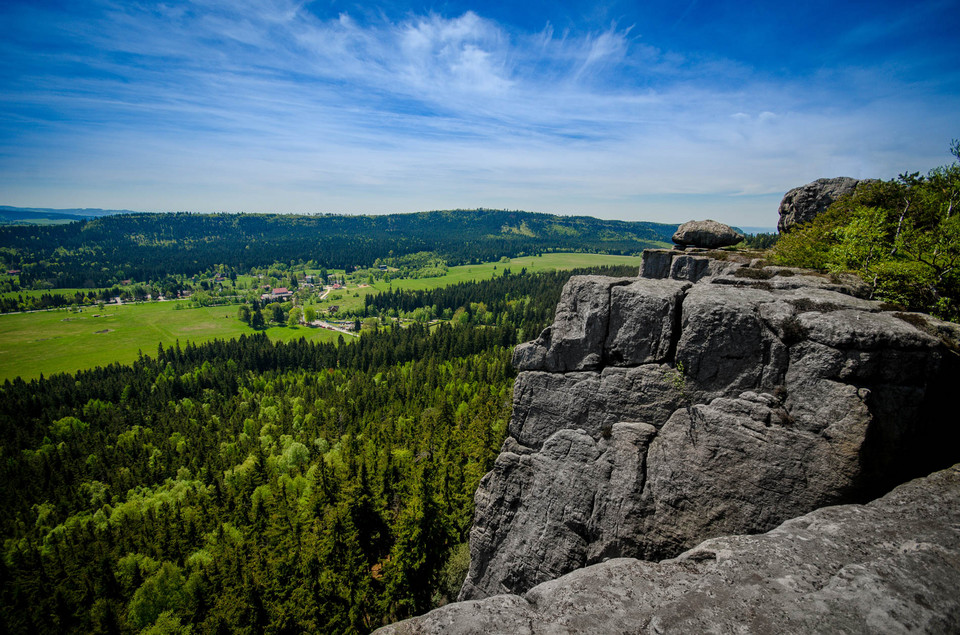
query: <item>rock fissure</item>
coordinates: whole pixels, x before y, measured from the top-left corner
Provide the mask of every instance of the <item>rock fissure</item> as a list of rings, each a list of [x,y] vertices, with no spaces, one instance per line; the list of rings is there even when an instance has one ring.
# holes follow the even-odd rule
[[[672,323],[668,350],[665,361],[675,366],[677,361],[676,356],[680,340],[682,330],[683,304],[687,294],[687,290],[684,290],[682,294],[678,296]]]

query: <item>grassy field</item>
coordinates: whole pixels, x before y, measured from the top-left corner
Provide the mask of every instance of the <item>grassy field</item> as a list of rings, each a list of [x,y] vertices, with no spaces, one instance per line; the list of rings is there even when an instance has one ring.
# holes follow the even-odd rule
[[[185,301],[141,304],[108,305],[102,311],[89,307],[79,314],[61,310],[4,315],[0,316],[0,381],[20,376],[27,379],[59,372],[69,372],[115,362],[127,363],[136,359],[139,350],[153,357],[160,342],[169,345],[191,341],[198,343],[218,338],[227,339],[255,332],[237,319],[237,306],[229,306],[174,310],[177,305],[186,306]],[[272,327],[266,332],[274,340],[286,340],[304,337],[310,340],[336,340],[339,334],[324,329],[301,327]]]
[[[508,268],[514,273],[519,273],[524,267],[529,272],[553,270],[563,270],[584,267],[627,264],[639,267],[642,259],[636,256],[624,256],[575,253],[554,253],[513,259],[508,263],[488,263],[451,267],[445,276],[434,278],[399,280],[393,282],[394,288],[427,289],[450,285],[465,281],[485,279],[501,274],[504,268]]]
[[[358,287],[351,286],[347,289],[332,292],[324,302],[314,305],[320,310],[331,304],[337,304],[344,310],[351,310],[364,306],[364,295],[378,293],[389,288],[398,289],[424,290],[448,286],[462,282],[489,279],[496,275],[502,275],[503,270],[508,268],[514,273],[518,273],[525,268],[530,273],[553,270],[565,270],[584,267],[612,265],[633,265],[639,269],[641,258],[637,256],[627,256],[573,253],[555,253],[536,256],[516,258],[507,263],[487,263],[450,267],[445,276],[430,278],[393,280],[389,283],[379,281],[368,287]]]
[[[0,381],[18,376],[28,379],[60,372],[69,372],[115,362],[127,363],[136,359],[139,351],[152,356],[161,342],[166,345],[206,342],[215,338],[228,339],[255,332],[238,320],[236,305],[175,310],[176,306],[187,307],[187,301],[142,304],[108,305],[102,310],[90,306],[80,313],[58,310],[30,313],[0,315]],[[333,303],[347,309],[363,307],[363,296],[389,288],[429,289],[471,280],[488,279],[509,267],[515,274],[525,267],[529,272],[615,264],[640,265],[640,257],[577,254],[546,254],[540,257],[517,258],[508,263],[490,263],[453,267],[442,277],[381,282],[369,287],[353,287],[331,293],[326,300],[315,305],[321,311]],[[339,333],[317,328],[270,327],[266,333],[274,340],[287,340],[305,337],[310,340],[335,341]]]

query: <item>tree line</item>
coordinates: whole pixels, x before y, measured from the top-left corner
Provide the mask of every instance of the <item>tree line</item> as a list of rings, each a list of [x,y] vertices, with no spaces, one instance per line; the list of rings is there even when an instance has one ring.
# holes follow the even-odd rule
[[[492,210],[459,210],[378,216],[234,214],[122,214],[61,225],[0,227],[0,262],[9,270],[19,270],[20,285],[26,289],[43,285],[59,288],[110,287],[125,279],[142,281],[158,280],[170,275],[190,276],[223,265],[243,271],[272,264],[281,253],[287,260],[335,269],[367,268],[377,262],[407,264],[403,256],[425,253],[451,266],[554,251],[583,251],[629,255],[668,241],[676,226],[641,222],[608,221],[591,218]]]

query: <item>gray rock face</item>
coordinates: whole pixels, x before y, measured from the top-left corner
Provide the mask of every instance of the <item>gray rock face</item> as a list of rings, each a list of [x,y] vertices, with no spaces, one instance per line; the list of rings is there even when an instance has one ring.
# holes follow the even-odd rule
[[[504,497],[499,490],[480,488],[477,499],[488,511],[513,520],[509,524],[477,522],[471,537],[497,546],[495,556],[484,564],[497,570],[505,585],[525,585],[531,567],[536,567],[547,580],[568,572],[571,556],[583,561],[603,558],[602,545],[633,541],[636,527],[631,522],[632,492],[643,487],[643,464],[650,441],[657,434],[654,427],[641,423],[617,423],[599,442],[582,430],[562,430],[551,436],[536,453],[521,446],[505,447],[489,477],[519,485],[537,494],[535,499],[521,495]],[[612,512],[625,521],[608,525]]]
[[[810,222],[818,215],[824,211],[834,202],[842,196],[853,193],[860,181],[849,177],[838,177],[834,178],[823,178],[791,190],[784,195],[778,210],[779,215],[778,232],[785,232],[794,226]]]
[[[640,276],[644,278],[655,279],[670,279],[694,282],[698,282],[704,278],[733,273],[749,263],[745,260],[739,260],[732,254],[729,260],[718,260],[702,254],[690,253],[673,250],[644,250]]]
[[[685,288],[690,285],[671,280],[640,284],[633,278],[616,279],[599,276],[576,276],[564,288],[553,325],[545,330],[537,340],[517,346],[512,360],[518,370],[542,370],[550,372],[564,372],[596,369],[604,365],[608,358],[627,362],[640,363],[666,358],[670,340],[664,340],[664,332],[669,336],[676,318],[675,307]],[[650,333],[643,345],[637,347],[634,335],[639,330]]]
[[[743,235],[737,232],[729,226],[713,220],[705,220],[701,221],[689,221],[679,226],[672,239],[676,245],[699,247],[713,249],[733,245],[743,240]]]
[[[960,633],[960,465],[905,484],[867,505],[826,507],[788,521],[764,535],[713,538],[671,560],[654,563],[631,559],[614,559],[579,570],[518,595],[499,595],[478,601],[454,603],[416,618],[390,626],[377,632],[398,634],[563,633],[907,633]]]
[[[630,278],[615,279],[602,276],[576,276],[566,285],[562,293],[553,325],[544,330],[536,341],[518,346],[514,353],[513,362],[517,369],[537,369],[560,372],[594,369],[602,365],[603,348],[608,330],[611,289],[616,286],[630,284],[634,280]]]
[[[601,372],[567,373],[525,372],[518,375],[514,388],[514,413],[509,424],[508,433],[516,442],[533,449],[539,449],[551,434],[561,429],[583,429],[593,436],[598,437],[619,421],[665,420],[684,403],[683,397],[673,384],[677,372],[669,366],[658,364],[647,364],[631,368],[607,367]]]
[[[779,276],[777,271],[736,275],[744,265],[734,263],[733,275],[714,274],[701,280],[573,278],[563,292],[554,325],[536,341],[517,347],[513,414],[501,455],[478,488],[471,542],[471,567],[460,598],[466,600],[504,593],[519,593],[571,571],[614,557],[667,559],[714,535],[765,532],[783,521],[825,505],[864,500],[915,475],[960,460],[957,427],[942,417],[949,411],[960,372],[957,355],[941,340],[952,328],[931,318],[902,319],[873,302],[842,293],[845,282],[804,275]]]

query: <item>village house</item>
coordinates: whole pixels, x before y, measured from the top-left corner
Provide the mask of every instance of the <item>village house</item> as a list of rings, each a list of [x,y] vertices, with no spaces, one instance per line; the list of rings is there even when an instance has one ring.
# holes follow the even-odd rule
[[[286,300],[291,298],[293,294],[285,287],[281,287],[277,288],[273,288],[269,293],[265,293],[261,295],[261,300]]]

